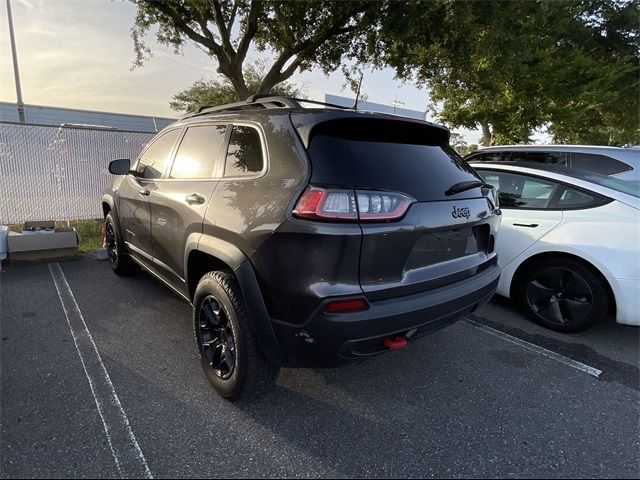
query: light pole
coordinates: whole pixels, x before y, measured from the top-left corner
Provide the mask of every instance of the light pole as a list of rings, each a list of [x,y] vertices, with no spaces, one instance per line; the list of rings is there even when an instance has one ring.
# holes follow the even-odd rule
[[[395,116],[396,111],[396,107],[403,105],[405,105],[404,102],[398,100],[396,95],[396,97],[391,103],[391,104],[393,107],[393,113]]]
[[[20,82],[20,79],[18,63],[16,46],[10,2],[10,0],[6,0],[8,19],[10,39],[12,54],[17,100],[17,108],[19,120],[20,123],[25,123],[25,113]]]

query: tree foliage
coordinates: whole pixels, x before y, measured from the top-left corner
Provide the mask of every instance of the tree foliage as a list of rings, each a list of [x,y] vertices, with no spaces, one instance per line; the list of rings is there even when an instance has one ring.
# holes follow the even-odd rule
[[[196,81],[191,87],[175,95],[169,106],[174,110],[182,112],[192,112],[205,105],[213,106],[236,102],[242,100],[237,93],[229,79],[223,77],[219,79],[204,79]],[[249,94],[257,93],[264,78],[266,66],[262,61],[248,66],[244,69],[243,74]],[[273,86],[269,92],[275,95],[283,95],[293,97],[302,97],[302,91],[293,83],[285,81]]]
[[[172,46],[178,51],[187,42],[194,42],[217,61],[217,71],[227,78],[240,98],[246,98],[250,91],[244,71],[246,58],[251,45],[261,51],[267,50],[273,55],[273,59],[258,88],[258,92],[269,92],[273,86],[290,78],[298,70],[308,70],[316,65],[326,72],[332,72],[340,66],[344,55],[353,50],[360,48],[368,30],[377,24],[379,17],[376,2],[362,1],[322,1],[304,0],[290,1],[234,0],[133,0],[137,6],[137,13],[132,33],[137,58],[136,65],[141,65],[151,52],[144,42],[144,37],[151,27],[157,27],[156,40],[161,43]]]
[[[548,127],[556,140],[589,143],[620,143],[637,142],[640,121],[639,88],[640,70],[638,40],[638,1],[596,0],[469,1],[437,0],[433,2],[411,1],[405,4],[406,22],[395,16],[386,17],[372,49],[378,65],[392,65],[400,78],[416,80],[418,84],[428,86],[436,113],[442,121],[453,127],[483,128],[485,144],[526,142],[534,129]]]
[[[132,32],[138,65],[151,53],[143,39],[152,27],[157,40],[178,50],[186,43],[193,42],[216,60],[218,72],[229,81],[202,81],[193,86],[189,95],[197,96],[216,89],[220,96],[212,97],[213,103],[229,99],[229,83],[239,99],[255,92],[265,93],[290,78],[297,71],[320,67],[326,74],[342,67],[344,73],[361,71],[365,64],[394,68],[400,80],[412,79],[429,89],[434,111],[442,121],[452,127],[482,128],[485,144],[526,142],[535,130],[546,129],[558,142],[621,144],[640,143],[640,0],[481,0],[469,1],[447,0],[360,1],[314,0],[134,0],[138,11]],[[257,86],[249,80],[245,61],[251,47],[269,54],[272,58]],[[192,108],[181,92],[173,101],[177,108]]]

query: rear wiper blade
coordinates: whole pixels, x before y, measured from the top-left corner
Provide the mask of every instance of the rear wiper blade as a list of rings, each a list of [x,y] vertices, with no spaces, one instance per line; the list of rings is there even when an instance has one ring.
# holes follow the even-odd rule
[[[446,197],[452,195],[475,188],[480,187],[489,187],[491,186],[481,181],[465,181],[457,183],[450,187],[445,193]]]

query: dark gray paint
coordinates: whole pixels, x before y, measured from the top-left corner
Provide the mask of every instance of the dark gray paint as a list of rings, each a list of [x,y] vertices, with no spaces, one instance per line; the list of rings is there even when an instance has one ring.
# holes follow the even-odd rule
[[[194,117],[177,122],[170,129],[182,129],[186,126],[216,123],[228,125],[227,142],[232,125],[245,125],[256,129],[262,139],[265,163],[263,171],[247,176],[231,178],[221,176],[225,147],[218,154],[218,173],[210,180],[166,180],[176,149],[174,145],[162,179],[146,180],[130,175],[116,179],[104,198],[117,213],[125,241],[133,258],[186,298],[191,298],[193,290],[189,269],[191,255],[201,251],[220,261],[236,272],[246,297],[263,298],[264,308],[251,311],[255,328],[267,336],[260,339],[263,350],[274,352],[273,362],[293,364],[293,359],[277,358],[278,346],[291,340],[329,298],[367,295],[371,302],[397,297],[399,311],[407,306],[402,296],[444,287],[448,283],[459,282],[487,269],[492,272],[491,278],[478,275],[476,285],[447,308],[457,311],[478,307],[495,288],[494,281],[498,274],[494,253],[486,251],[467,257],[457,265],[443,264],[426,271],[417,263],[421,257],[414,249],[421,237],[443,230],[454,230],[485,224],[495,236],[500,214],[491,210],[480,189],[476,189],[477,198],[471,200],[472,192],[445,201],[415,203],[401,221],[379,224],[339,224],[304,221],[292,217],[292,208],[309,181],[311,167],[303,143],[315,124],[337,118],[342,120],[365,115],[369,119],[381,118],[386,122],[400,120],[387,115],[327,110],[296,112],[293,128],[290,109],[245,110]],[[411,120],[411,129],[432,133],[431,142],[447,142],[448,129]],[[409,329],[429,321],[426,304],[417,309]],[[461,219],[450,215],[454,206],[468,208],[473,217]],[[381,312],[376,336],[384,334],[385,309],[372,308],[370,313]],[[335,336],[345,340],[369,335],[362,329],[349,338],[348,328]],[[272,320],[292,326],[290,330],[278,328],[275,334],[285,338],[273,337]],[[437,285],[428,280],[444,269],[452,276],[443,275]],[[187,197],[195,194],[203,198],[204,202],[188,204]],[[241,265],[252,268],[252,275],[243,279]],[[386,331],[398,331],[389,319]],[[336,344],[330,348],[336,353]]]

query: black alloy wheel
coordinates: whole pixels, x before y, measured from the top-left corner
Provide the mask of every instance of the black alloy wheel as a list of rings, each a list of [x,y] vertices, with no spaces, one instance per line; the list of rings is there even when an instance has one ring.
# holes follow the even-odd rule
[[[112,264],[117,264],[118,260],[118,254],[117,241],[115,231],[112,223],[107,221],[105,228],[105,237],[106,247],[108,251],[109,259]]]
[[[562,267],[547,267],[537,272],[527,285],[526,290],[527,300],[532,310],[547,322],[559,325],[569,325],[581,323],[593,311],[593,292],[586,280],[576,272]]]
[[[220,379],[227,380],[232,376],[236,365],[236,345],[233,327],[219,300],[210,294],[203,301],[200,307],[198,322],[198,341],[203,359]]]
[[[126,276],[132,273],[137,269],[136,265],[127,254],[124,242],[118,232],[118,226],[110,212],[105,216],[105,242],[111,267],[115,273]]]
[[[609,291],[595,268],[585,262],[573,258],[557,257],[547,257],[529,265],[525,270],[519,273],[514,283],[514,297],[535,322],[545,327],[562,332],[578,332],[588,328],[605,317],[609,306]]]

